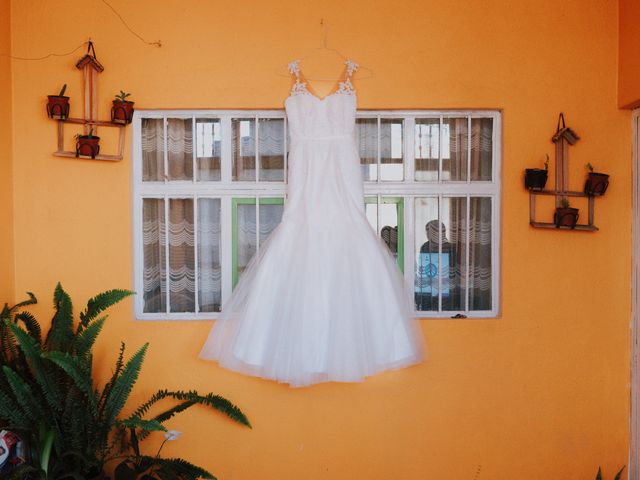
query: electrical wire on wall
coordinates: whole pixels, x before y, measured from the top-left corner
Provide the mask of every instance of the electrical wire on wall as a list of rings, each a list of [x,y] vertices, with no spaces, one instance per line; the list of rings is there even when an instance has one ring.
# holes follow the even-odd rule
[[[71,55],[78,51],[80,49],[92,43],[90,38],[89,40],[82,43],[70,51],[63,53],[52,52],[39,57],[30,57],[16,56],[6,53],[0,53],[0,57],[7,57],[14,60],[33,61],[40,61],[45,60],[51,57],[63,57]],[[147,41],[130,27],[119,12],[106,0],[101,0],[113,13],[118,18],[128,31],[142,42],[151,46],[161,47],[162,45],[160,40],[152,42]]]

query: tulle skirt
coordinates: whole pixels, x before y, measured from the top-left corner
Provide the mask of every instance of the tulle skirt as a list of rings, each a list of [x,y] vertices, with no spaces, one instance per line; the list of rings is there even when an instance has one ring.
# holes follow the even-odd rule
[[[348,185],[348,175],[338,175],[339,182],[333,182],[332,191],[317,191],[318,199],[306,202],[314,197],[312,185],[307,185],[304,198],[289,198],[281,223],[275,228],[244,271],[231,297],[226,302],[200,354],[201,358],[214,360],[224,367],[246,374],[299,386],[328,381],[355,382],[383,370],[404,367],[421,361],[423,357],[422,335],[413,316],[413,300],[410,286],[406,284],[393,256],[368,223],[362,207],[362,195]],[[313,178],[292,168],[291,179],[296,186],[296,175]],[[327,155],[323,168],[331,168],[330,160],[338,155]],[[331,172],[313,172],[322,176]]]

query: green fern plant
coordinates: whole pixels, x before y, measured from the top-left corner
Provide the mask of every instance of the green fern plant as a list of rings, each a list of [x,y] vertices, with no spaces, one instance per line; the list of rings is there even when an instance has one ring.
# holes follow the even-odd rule
[[[75,322],[70,298],[59,283],[54,292],[54,313],[50,328],[43,340],[39,322],[29,312],[16,312],[20,308],[37,302],[31,293],[28,300],[12,307],[5,306],[0,315],[0,357],[2,364],[0,375],[0,423],[19,434],[27,445],[27,463],[15,472],[23,478],[48,480],[66,478],[83,479],[99,476],[108,462],[120,458],[116,478],[129,480],[144,476],[146,480],[157,479],[195,480],[201,477],[213,478],[208,472],[181,459],[165,459],[143,455],[139,444],[153,431],[167,431],[163,423],[194,405],[202,405],[219,411],[235,422],[251,427],[241,410],[224,398],[213,394],[202,395],[194,391],[159,391],[127,417],[119,417],[140,374],[148,344],[144,345],[125,361],[125,343],[121,345],[112,375],[102,388],[93,379],[93,348],[107,317],[102,312],[133,293],[126,290],[110,290],[93,297]],[[148,418],[152,406],[165,399],[172,400],[174,404],[165,410]]]
[[[614,480],[620,480],[623,470],[624,472],[625,466],[623,466],[617,473],[614,478]],[[601,469],[601,467],[599,467],[596,477],[596,480],[603,480]]]

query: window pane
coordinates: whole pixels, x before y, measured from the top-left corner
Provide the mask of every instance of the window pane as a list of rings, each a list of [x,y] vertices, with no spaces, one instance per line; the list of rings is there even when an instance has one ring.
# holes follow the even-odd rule
[[[256,199],[237,199],[235,234],[235,265],[233,283],[234,287],[260,246],[266,241],[273,230],[279,225],[283,212],[283,198],[261,198],[259,207],[260,223],[259,232],[256,228]]]
[[[221,308],[221,277],[222,273],[221,266],[221,203],[220,199],[200,198],[198,202],[198,293],[199,311],[204,312],[219,312]]]
[[[255,146],[256,141],[255,136],[255,119],[232,119],[233,166],[232,179],[238,181],[256,181]]]
[[[152,119],[144,118],[141,123],[141,138],[142,160],[142,181],[162,181],[164,172],[164,119]]]
[[[375,196],[365,198],[365,212],[368,220],[372,227],[387,246],[396,259],[401,270],[404,268],[403,247],[403,226],[402,221],[404,204],[403,198],[393,197],[381,197],[379,206]]]
[[[442,199],[442,245],[441,249],[443,258],[448,256],[449,270],[449,276],[443,279],[443,283],[448,287],[449,292],[446,296],[443,288],[442,311],[460,311],[466,309],[466,287],[467,283],[466,274],[467,225],[467,197],[451,197]],[[430,246],[437,248],[437,244]]]
[[[358,147],[364,181],[377,181],[377,154],[378,150],[377,125],[377,119],[356,119],[356,139],[358,143]]]
[[[237,207],[237,242],[236,249],[237,260],[236,264],[237,278],[239,279],[242,273],[257,250],[256,221],[256,210],[255,203],[250,204],[239,204]]]
[[[167,142],[168,158],[169,180],[192,180],[193,176],[193,146],[192,119],[173,119],[169,118],[167,122],[167,128],[168,144]]]
[[[197,176],[197,181],[219,181],[221,178],[221,124],[219,119],[196,119],[196,154]]]
[[[471,197],[470,202],[469,254],[470,260],[469,285],[469,310],[492,310],[492,206],[490,197]]]
[[[381,155],[380,175],[382,181],[402,181],[404,177],[403,164],[403,119],[381,119],[380,145]]]
[[[471,125],[472,130],[471,139],[471,180],[480,181],[492,181],[492,175],[493,139],[493,118],[473,118]]]
[[[169,204],[169,273],[170,295],[170,312],[195,312],[195,278],[193,204],[193,199],[170,199]]]
[[[261,200],[259,207],[260,224],[259,241],[261,246],[264,243],[274,229],[280,224],[283,212],[283,204],[263,204]]]
[[[442,181],[466,181],[467,177],[468,151],[468,120],[466,116],[461,118],[445,118],[443,121],[443,137],[446,133],[448,142],[443,139],[443,152]]]
[[[415,198],[415,245],[416,249],[415,256],[415,297],[416,309],[420,311],[439,311],[439,288],[444,287],[440,282],[440,271],[448,268],[448,264],[440,258],[437,245],[442,237],[441,231],[438,227],[438,198]]]
[[[166,242],[165,217],[164,199],[143,199],[143,222],[142,226],[143,246],[143,312],[148,313],[166,312],[166,257],[165,246]]]
[[[284,131],[284,119],[259,119],[259,150],[260,170],[259,179],[262,181],[284,181],[284,140],[285,136]]]
[[[438,164],[440,151],[440,120],[437,118],[428,118],[424,119],[416,119],[414,144],[415,148],[415,180],[420,181],[437,181],[439,168]]]

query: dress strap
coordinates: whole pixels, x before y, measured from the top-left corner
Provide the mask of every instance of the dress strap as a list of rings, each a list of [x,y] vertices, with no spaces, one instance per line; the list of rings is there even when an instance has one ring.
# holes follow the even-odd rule
[[[291,95],[303,93],[307,92],[306,83],[301,81],[300,66],[300,60],[294,60],[288,64],[288,69],[291,74],[295,76],[295,82],[291,90]]]
[[[345,62],[346,67],[345,72],[345,77],[344,81],[340,82],[339,81],[337,93],[354,94],[355,90],[351,82],[352,75],[358,69],[359,65],[351,59],[347,59]]]

